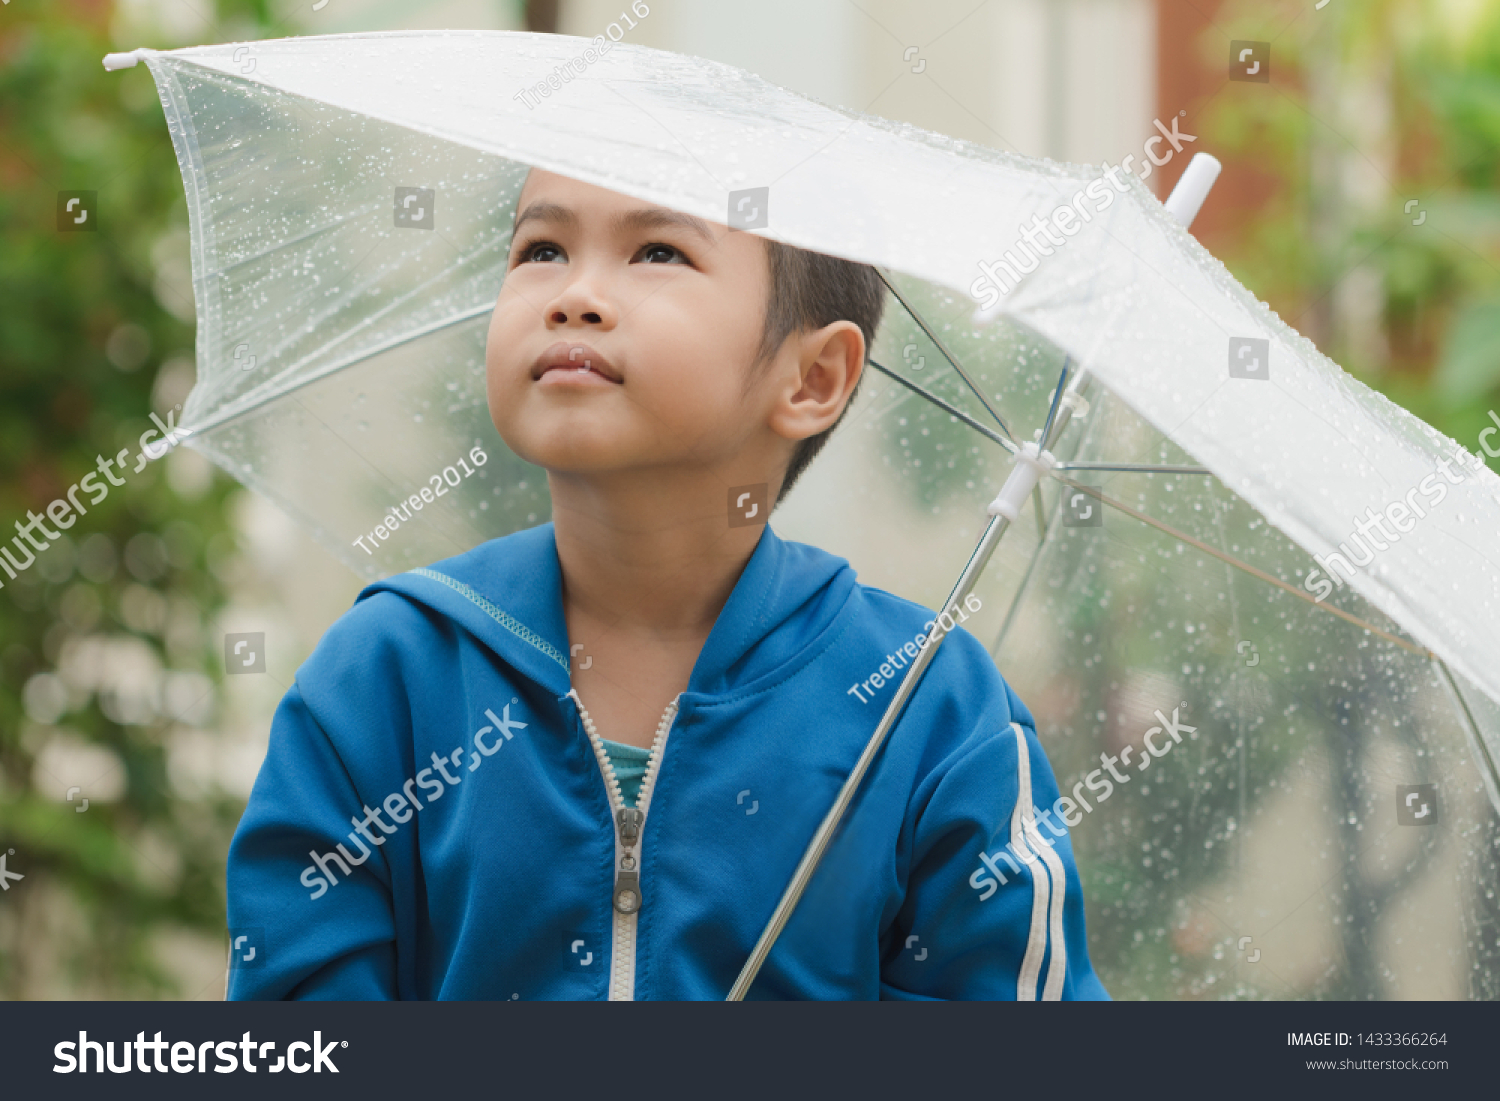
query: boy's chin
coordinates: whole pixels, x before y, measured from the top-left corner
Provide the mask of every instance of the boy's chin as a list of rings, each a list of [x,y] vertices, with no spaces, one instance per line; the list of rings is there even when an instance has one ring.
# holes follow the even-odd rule
[[[620,476],[640,467],[639,457],[625,449],[610,446],[595,436],[584,439],[568,439],[566,433],[544,441],[534,437],[514,440],[502,433],[502,437],[513,452],[527,463],[541,468],[551,475],[606,478]]]
[[[704,445],[702,424],[689,426],[663,418],[634,419],[628,410],[543,409],[527,402],[492,420],[505,445],[523,461],[555,474],[574,477],[618,478],[623,476],[648,477],[647,472],[680,468],[685,471],[702,471],[704,467],[717,465],[721,457],[716,448]]]
[[[631,448],[612,450],[591,441],[587,446],[557,446],[532,448],[515,452],[528,463],[545,470],[550,480],[559,479],[577,485],[592,485],[601,491],[631,490],[653,484],[665,486],[678,484],[680,476],[702,475],[705,465],[701,460],[653,450],[645,452]]]

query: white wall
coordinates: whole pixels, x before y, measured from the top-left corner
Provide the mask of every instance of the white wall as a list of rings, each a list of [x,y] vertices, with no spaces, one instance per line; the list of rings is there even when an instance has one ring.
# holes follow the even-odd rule
[[[625,34],[625,41],[707,57],[754,71],[767,79],[823,101],[901,121],[1012,152],[1087,163],[1118,160],[1155,131],[1155,6],[1149,0],[938,0],[917,4],[900,0],[768,0],[753,7],[724,0],[647,0],[651,13]],[[627,7],[623,0],[562,0],[560,31],[586,37],[601,33]]]

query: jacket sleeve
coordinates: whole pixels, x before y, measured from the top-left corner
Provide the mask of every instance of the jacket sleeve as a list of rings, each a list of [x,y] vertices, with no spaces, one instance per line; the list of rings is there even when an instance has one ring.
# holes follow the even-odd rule
[[[881,996],[888,999],[1040,1000],[1109,998],[1088,957],[1081,887],[1063,812],[1077,825],[1081,815],[1072,802],[1060,801],[1056,780],[1023,707],[1024,722],[997,723],[993,715],[980,723],[916,792],[906,898],[882,943]]]
[[[340,754],[306,702],[299,684],[292,686],[274,714],[266,757],[229,850],[227,873],[228,913],[231,942],[228,998],[232,1000],[277,999],[389,999],[397,997],[391,878],[384,849],[359,842],[348,818],[366,803]],[[246,946],[258,948],[259,960],[245,961]],[[240,936],[248,937],[236,952],[233,945]]]

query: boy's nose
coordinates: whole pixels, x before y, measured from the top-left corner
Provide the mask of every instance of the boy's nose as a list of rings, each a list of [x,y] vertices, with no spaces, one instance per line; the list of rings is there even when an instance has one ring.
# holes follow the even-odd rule
[[[578,280],[571,283],[556,296],[545,314],[549,328],[579,324],[590,326],[611,327],[618,321],[617,312],[609,301],[589,284],[588,280]]]
[[[577,315],[580,320],[589,324],[603,324],[603,319],[600,313],[592,310],[585,310]],[[552,324],[559,325],[567,324],[570,319],[569,314],[561,309],[553,310],[549,320]]]

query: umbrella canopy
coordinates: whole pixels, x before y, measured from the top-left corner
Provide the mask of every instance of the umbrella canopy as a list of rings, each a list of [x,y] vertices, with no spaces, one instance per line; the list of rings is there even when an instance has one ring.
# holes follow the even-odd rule
[[[1044,424],[1064,361],[1085,367],[1094,382],[1053,451],[1062,462],[980,581],[966,626],[992,646],[999,668],[1032,708],[1062,786],[1085,797],[1074,839],[1089,901],[1094,963],[1116,995],[1453,996],[1500,993],[1500,951],[1476,931],[1495,922],[1496,770],[1500,745],[1500,481],[1457,444],[1350,378],[1238,284],[1130,174],[1026,159],[814,102],[725,65],[650,49],[545,35],[463,31],[343,35],[110,56],[111,67],[145,59],[159,86],[189,198],[198,325],[198,381],[184,412],[192,446],[281,505],[350,566],[373,580],[549,518],[545,473],[509,453],[488,420],[482,363],[487,325],[505,269],[515,198],[530,165],[809,249],[881,266],[905,309],[889,309],[857,407],[775,517],[780,533],[845,555],[869,583],[936,607],[965,561],[1016,447]],[[1104,792],[1103,760],[1132,771]]]

